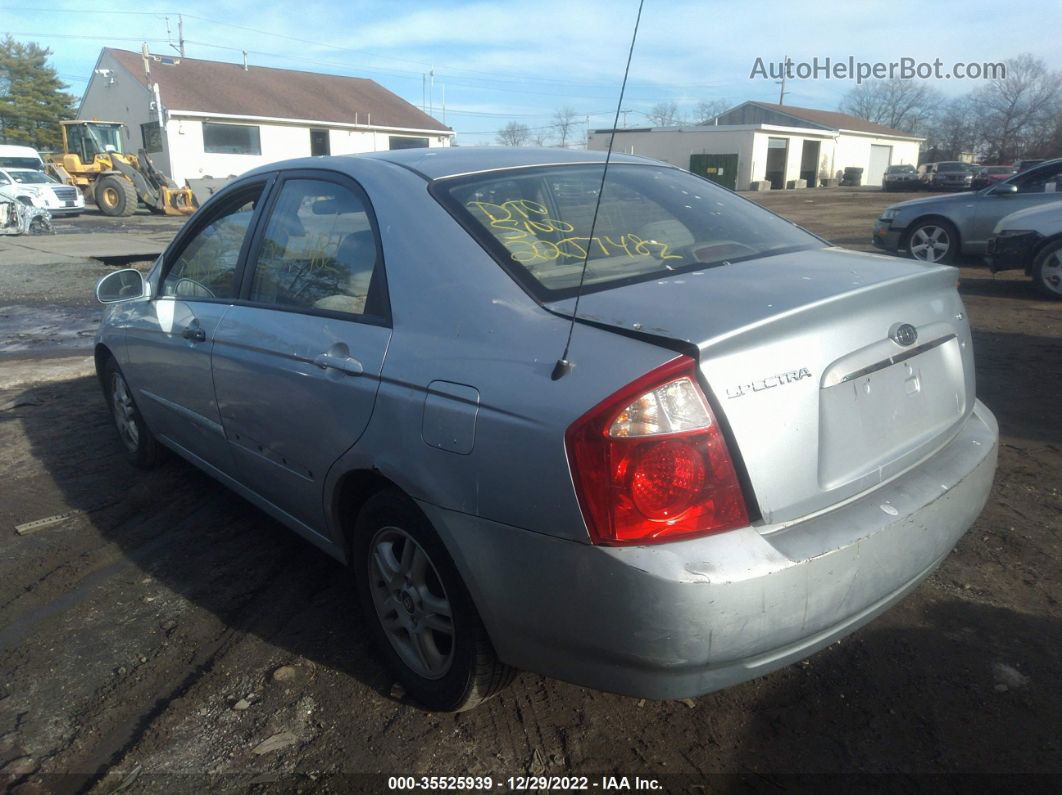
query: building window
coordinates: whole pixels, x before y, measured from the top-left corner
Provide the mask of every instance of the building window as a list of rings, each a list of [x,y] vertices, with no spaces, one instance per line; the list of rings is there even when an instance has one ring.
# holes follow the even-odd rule
[[[204,122],[203,126],[204,151],[209,153],[261,155],[260,130],[258,126],[239,125]]]
[[[329,130],[312,129],[309,131],[310,137],[310,144],[311,156],[326,156],[330,155],[330,147]]]
[[[429,145],[429,138],[423,137],[389,136],[389,147],[391,150],[415,148],[427,148]]]
[[[141,124],[141,130],[144,150],[150,153],[159,152],[163,151],[162,137],[159,122],[155,121],[150,123]]]

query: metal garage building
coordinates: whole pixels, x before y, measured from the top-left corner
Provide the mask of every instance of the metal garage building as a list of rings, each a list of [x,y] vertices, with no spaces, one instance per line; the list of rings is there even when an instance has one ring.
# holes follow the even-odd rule
[[[732,189],[747,190],[752,181],[767,180],[775,190],[783,188],[798,179],[805,179],[809,188],[818,185],[823,179],[836,177],[847,167],[863,168],[863,185],[880,185],[887,166],[898,164],[917,165],[922,138],[842,113],[748,101],[719,115],[710,126],[616,129],[615,150],[662,160],[688,169]],[[589,149],[607,150],[612,128],[590,131]]]

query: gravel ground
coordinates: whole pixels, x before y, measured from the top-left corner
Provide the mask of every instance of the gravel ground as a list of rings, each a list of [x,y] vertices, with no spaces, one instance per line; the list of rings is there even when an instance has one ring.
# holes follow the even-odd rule
[[[737,687],[686,702],[649,702],[592,691],[525,673],[497,698],[468,714],[439,716],[406,704],[368,648],[346,570],[190,466],[174,459],[147,474],[126,465],[94,380],[84,375],[0,390],[0,781],[29,792],[107,792],[385,789],[386,781],[371,774],[463,774],[472,775],[581,774],[600,790],[603,775],[656,777],[673,790],[850,786],[856,781],[817,777],[833,774],[893,774],[858,782],[878,788],[1057,790],[1062,781],[1062,621],[1060,573],[1062,422],[1056,399],[1062,391],[1062,305],[1041,300],[1021,273],[993,277],[980,266],[962,268],[962,289],[975,330],[979,394],[998,415],[1002,433],[999,472],[986,511],[939,570],[909,598],[874,623],[807,661]],[[766,205],[838,243],[867,249],[872,221],[881,207],[902,197],[864,191],[805,191],[755,197]],[[83,301],[100,269],[89,264],[62,272],[63,287],[18,300],[23,307]],[[80,512],[28,535],[16,535],[14,525],[73,510]],[[7,292],[24,274],[0,272],[0,296]],[[993,778],[918,778],[937,774],[998,775]]]

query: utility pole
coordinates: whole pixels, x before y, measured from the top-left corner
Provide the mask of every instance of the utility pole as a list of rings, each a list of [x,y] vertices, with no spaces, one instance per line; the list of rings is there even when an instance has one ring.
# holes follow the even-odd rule
[[[787,72],[789,65],[791,62],[789,57],[787,54],[784,58],[783,63],[782,77],[781,81],[777,81],[775,82],[781,86],[778,105],[784,105],[784,96],[788,93],[785,89]]]
[[[624,109],[620,111],[623,116],[623,125],[622,123],[623,128],[628,128],[627,118],[627,114],[631,112],[629,109]]]
[[[179,54],[183,59],[185,56],[185,43],[183,33],[183,16],[179,14],[178,17],[178,34]]]
[[[429,115],[434,115],[434,108],[433,104],[434,100],[434,70],[432,66],[429,72],[430,79],[429,88]]]

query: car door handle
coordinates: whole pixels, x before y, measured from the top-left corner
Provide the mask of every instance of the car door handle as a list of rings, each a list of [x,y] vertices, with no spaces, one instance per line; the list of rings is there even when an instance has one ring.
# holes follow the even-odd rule
[[[182,330],[181,335],[184,338],[194,342],[202,342],[206,340],[206,333],[201,327],[196,324],[187,326]]]
[[[322,369],[334,369],[355,376],[360,375],[364,372],[364,368],[361,362],[352,357],[339,355],[325,352],[314,358],[313,363],[318,367]]]

